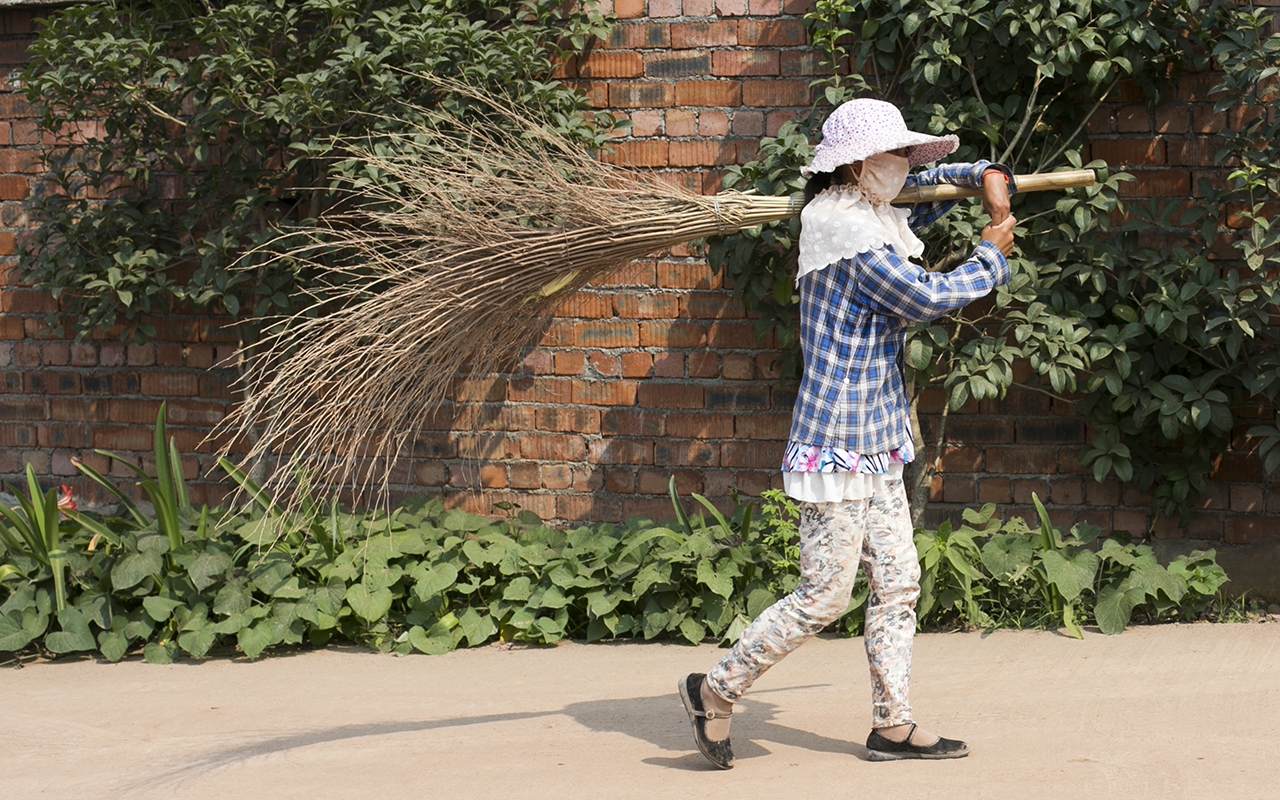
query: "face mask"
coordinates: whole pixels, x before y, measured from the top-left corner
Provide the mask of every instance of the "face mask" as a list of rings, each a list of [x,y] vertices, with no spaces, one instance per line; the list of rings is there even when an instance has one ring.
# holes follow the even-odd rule
[[[908,158],[887,153],[879,153],[864,160],[858,184],[863,194],[872,205],[886,204],[892,201],[904,187],[906,178],[909,172],[909,163]]]

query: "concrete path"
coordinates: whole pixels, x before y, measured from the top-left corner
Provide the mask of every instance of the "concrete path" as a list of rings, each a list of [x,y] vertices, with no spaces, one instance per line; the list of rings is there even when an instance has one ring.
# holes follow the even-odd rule
[[[602,644],[504,650],[492,647],[440,656],[398,658],[336,648],[248,662],[224,660],[161,666],[73,661],[0,668],[0,798],[103,798],[348,798],[386,800],[436,798],[824,798],[1071,798],[1275,800],[1280,793],[1280,624],[1139,627],[1114,638],[1092,633],[1081,642],[1043,631],[921,635],[916,644],[913,695],[918,721],[942,733],[970,741],[974,754],[958,761],[870,763],[861,745],[869,725],[869,684],[860,640],[822,638],[806,645],[759,681],[733,724],[738,767],[725,773],[713,769],[696,753],[674,688],[679,675],[708,669],[722,652],[711,646]]]

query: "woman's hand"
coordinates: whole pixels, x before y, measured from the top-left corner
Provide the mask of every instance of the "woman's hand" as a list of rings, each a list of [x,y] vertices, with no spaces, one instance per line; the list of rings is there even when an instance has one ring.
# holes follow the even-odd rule
[[[1012,215],[1006,213],[1002,222],[989,224],[982,230],[982,238],[995,246],[1006,256],[1010,255],[1014,246],[1014,239],[1013,228],[1017,221]]]
[[[982,202],[984,210],[991,218],[992,223],[1001,224],[1009,214],[1010,206],[1007,181],[1004,175],[996,171],[987,171],[983,177],[983,189]]]

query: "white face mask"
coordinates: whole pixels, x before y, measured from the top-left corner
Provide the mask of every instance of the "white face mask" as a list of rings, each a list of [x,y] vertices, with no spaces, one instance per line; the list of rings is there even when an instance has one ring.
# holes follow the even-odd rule
[[[863,194],[872,205],[886,204],[892,201],[904,187],[906,178],[909,173],[909,163],[908,158],[885,152],[871,156],[864,160],[858,185]]]

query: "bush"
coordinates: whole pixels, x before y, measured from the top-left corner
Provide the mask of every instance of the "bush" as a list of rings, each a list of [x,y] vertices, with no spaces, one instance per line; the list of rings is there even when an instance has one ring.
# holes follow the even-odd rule
[[[794,505],[777,491],[767,492],[761,516],[748,501],[726,516],[699,495],[693,516],[670,488],[676,520],[663,525],[637,516],[623,525],[595,524],[564,531],[550,528],[526,510],[496,521],[445,507],[439,499],[419,498],[388,514],[306,502],[285,512],[229,461],[222,466],[254,501],[249,510],[195,508],[187,500],[176,449],[165,433],[162,407],[155,434],[156,478],[138,475],[155,511],[149,516],[109,479],[82,463],[78,468],[121,500],[118,514],[104,517],[79,512],[52,490],[42,494],[32,471],[20,510],[4,509],[0,529],[0,651],[91,652],[113,662],[139,651],[149,663],[208,656],[218,645],[233,646],[251,659],[279,645],[323,645],[335,636],[388,653],[438,653],[494,640],[550,644],[568,636],[591,640],[629,638],[732,642],[752,619],[798,583]],[[1135,614],[1146,620],[1193,618],[1206,609],[1225,577],[1209,551],[1160,567],[1149,548],[1114,537],[1098,543],[1096,530],[1077,526],[1068,536],[1044,523],[1031,532],[1019,518],[1001,526],[990,506],[966,514],[966,525],[916,533],[923,569],[920,624],[926,627],[1052,626],[1060,622],[1079,636],[1081,623],[1094,619],[1106,633],[1118,633]],[[838,629],[858,632],[867,588],[862,580]]]

